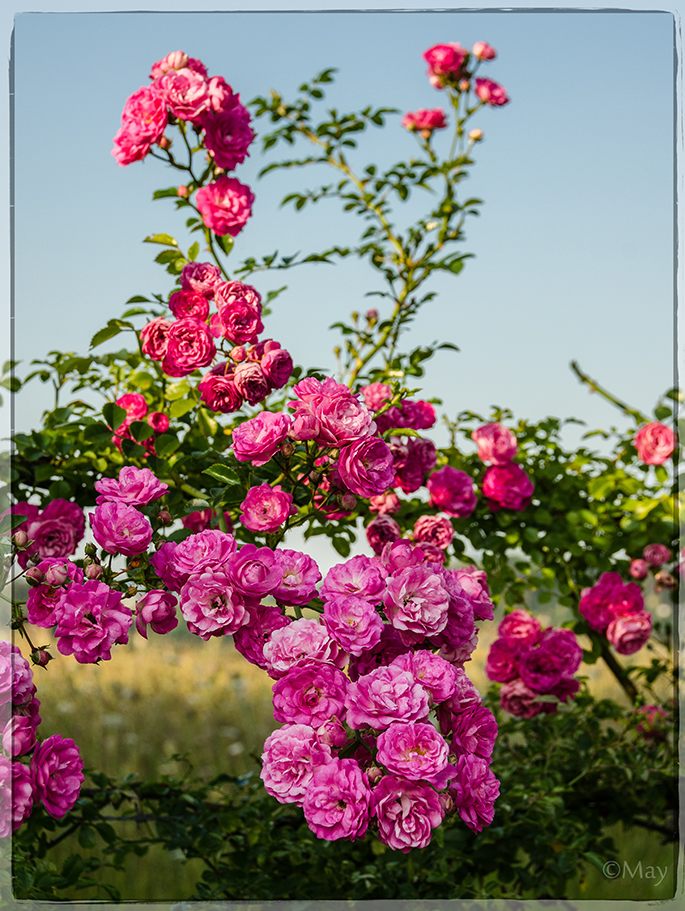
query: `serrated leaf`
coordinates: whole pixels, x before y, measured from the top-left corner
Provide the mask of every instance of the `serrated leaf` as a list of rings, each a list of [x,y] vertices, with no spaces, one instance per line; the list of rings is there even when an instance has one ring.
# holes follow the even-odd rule
[[[144,239],[144,242],[160,244],[167,246],[178,247],[177,240],[170,235],[163,233],[159,234],[154,234],[149,236]]]
[[[227,485],[231,485],[240,484],[240,477],[235,471],[220,463],[216,463],[204,470],[203,473]]]

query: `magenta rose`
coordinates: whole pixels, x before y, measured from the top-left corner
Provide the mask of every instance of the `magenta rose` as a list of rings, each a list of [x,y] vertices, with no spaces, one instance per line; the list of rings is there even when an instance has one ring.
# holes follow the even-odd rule
[[[176,616],[176,597],[170,593],[159,590],[150,590],[138,602],[136,606],[136,626],[140,635],[147,639],[147,625],[157,634],[165,634],[176,628],[178,624],[178,620]]]
[[[561,681],[563,673],[563,667],[559,656],[555,652],[543,646],[527,650],[518,656],[519,675],[524,683],[531,689],[539,693],[549,693]]]
[[[489,106],[502,106],[507,104],[510,100],[504,88],[497,83],[489,79],[481,78],[477,78],[475,92],[478,98],[485,104]]]
[[[423,564],[416,566],[408,567],[393,575],[388,581],[383,601],[386,615],[394,627],[399,630],[402,640],[409,644],[421,641],[427,636],[440,632],[447,625],[449,602],[449,593],[443,584],[441,576],[434,572],[431,564]]]
[[[517,609],[505,616],[499,625],[498,630],[499,635],[513,651],[518,652],[530,648],[538,642],[542,634],[539,621],[525,610]]]
[[[112,554],[120,553],[129,556],[134,556],[145,552],[151,542],[153,531],[148,519],[134,507],[119,501],[105,501],[97,506],[93,514],[89,517],[94,538],[101,548]]]
[[[32,814],[35,798],[35,787],[33,777],[29,767],[19,762],[13,762],[11,766],[12,816],[12,830],[17,831],[25,820]],[[2,831],[3,836],[10,833]]]
[[[284,414],[264,411],[234,429],[232,438],[235,457],[240,461],[250,461],[256,467],[266,464],[279,449],[281,445],[286,438],[291,421],[290,417]]]
[[[203,113],[207,111],[210,103],[206,80],[201,74],[186,66],[182,68],[169,70],[154,81],[153,87],[163,95],[164,100],[174,116],[182,120],[198,121]]]
[[[285,675],[290,669],[303,662],[310,661],[328,662],[338,667],[342,667],[346,664],[347,656],[330,636],[325,626],[316,619],[301,618],[280,629],[275,630],[264,647],[264,658],[269,676],[276,679]]]
[[[167,347],[162,363],[162,370],[168,375],[174,377],[186,376],[196,369],[210,365],[216,354],[216,348],[209,328],[206,323],[194,318],[183,318],[172,324],[167,337]]]
[[[376,760],[391,773],[412,781],[424,780],[430,782],[442,772],[448,763],[449,748],[446,742],[430,723],[417,723],[395,722],[379,735],[377,740],[378,750]]]
[[[428,439],[407,438],[406,443],[401,443],[395,436],[390,439],[390,448],[393,455],[393,465],[395,473],[395,484],[405,493],[410,493],[416,491],[423,485],[426,475],[435,467],[437,456],[434,444]]]
[[[176,546],[170,558],[173,571],[184,581],[207,570],[226,570],[229,560],[236,551],[237,545],[232,535],[225,533],[218,529],[209,528],[188,537],[182,542]]]
[[[85,532],[85,519],[83,511],[77,504],[61,499],[54,499],[40,512],[27,514],[27,521],[20,527],[26,532],[28,539],[33,542],[23,551],[18,554],[17,558],[22,568],[26,568],[30,556],[37,555],[42,559],[50,557],[60,558],[69,556],[74,553]],[[13,506],[13,511],[19,511]]]
[[[140,138],[145,140],[152,144],[158,142],[162,136],[168,121],[166,106],[162,95],[152,86],[143,86],[129,97],[125,103],[122,115],[122,123],[124,127],[133,129]]]
[[[471,572],[475,567],[450,570],[451,575],[456,579],[462,589],[462,593],[469,601],[473,607],[475,621],[492,620],[494,616],[494,606],[491,600],[484,572],[480,571]]]
[[[444,111],[440,109],[420,109],[415,112],[409,112],[403,117],[401,122],[403,127],[408,130],[415,132],[420,132],[424,138],[429,138],[432,132],[437,129],[443,129],[447,127],[447,123]]]
[[[272,593],[279,602],[290,605],[304,605],[317,595],[316,584],[321,578],[321,573],[314,559],[307,554],[287,549],[278,549],[275,553],[278,571],[281,577],[279,583]]]
[[[293,437],[299,440],[316,439],[321,445],[334,446],[341,446],[370,437],[375,433],[376,429],[372,413],[350,391],[348,387],[329,377],[322,382],[312,377],[307,377],[292,388],[299,401],[288,404],[294,413]]]
[[[376,554],[380,554],[387,545],[398,541],[401,537],[402,531],[398,523],[388,515],[379,515],[367,524],[366,531],[367,540],[370,546]]]
[[[140,336],[142,353],[154,360],[162,360],[166,352],[168,336],[172,323],[162,317],[157,317],[145,325],[141,331]]]
[[[132,506],[143,506],[163,496],[168,490],[168,485],[162,482],[147,468],[140,469],[134,466],[125,466],[120,469],[118,479],[103,478],[95,483],[95,488],[100,495],[95,501],[99,505],[107,501],[118,502]]]
[[[83,571],[73,563],[57,558],[47,558],[33,568],[43,576],[45,583],[29,590],[27,602],[27,616],[29,623],[46,628],[54,626],[57,621],[55,614],[56,609],[64,590],[70,586],[73,582],[82,583],[84,576]]]
[[[244,594],[236,589],[232,581],[223,569],[208,569],[198,575],[194,575],[183,587],[180,594],[180,608],[190,631],[207,642],[211,637],[235,633],[249,619]]]
[[[34,799],[43,803],[49,814],[56,818],[62,818],[76,803],[84,780],[83,763],[78,748],[73,740],[53,735],[37,746],[32,758],[31,769],[34,786]]]
[[[342,671],[330,664],[317,661],[309,661],[292,668],[273,685],[273,708],[275,720],[280,723],[306,724],[317,729],[333,716],[344,718],[347,680]]]
[[[232,107],[207,113],[202,120],[202,125],[205,130],[205,146],[212,155],[217,166],[222,169],[231,170],[244,161],[248,154],[248,149],[255,136],[250,126],[250,115],[247,109],[240,103],[236,101]]]
[[[368,827],[372,795],[367,778],[355,760],[333,758],[330,762],[315,766],[303,800],[303,808],[306,821],[316,836],[330,841],[342,838],[352,840],[363,837]]]
[[[272,389],[258,362],[246,361],[237,365],[235,369],[234,382],[237,390],[251,405],[255,405],[263,401]]]
[[[203,402],[213,411],[223,413],[233,413],[241,409],[243,398],[236,386],[234,374],[230,362],[226,361],[217,365],[205,374],[197,387]]]
[[[432,830],[440,825],[444,817],[444,810],[435,791],[427,784],[387,775],[383,777],[373,790],[373,814],[377,819],[379,840],[393,849],[406,853],[413,848],[422,848],[428,845],[432,836]]]
[[[254,343],[260,333],[265,330],[261,319],[262,308],[260,303],[253,303],[239,298],[227,304],[221,304],[217,292],[217,304],[219,311],[221,334],[236,346]]]
[[[509,682],[519,676],[518,670],[517,651],[512,649],[507,639],[499,638],[492,643],[486,660],[485,671],[488,678],[493,681],[503,683]]]
[[[650,567],[648,562],[643,559],[635,559],[631,561],[629,568],[629,574],[634,578],[638,580],[643,580],[648,576]]]
[[[268,668],[263,654],[264,647],[273,632],[288,625],[292,620],[285,616],[277,606],[261,605],[248,610],[249,620],[232,635],[236,649],[251,663],[256,665],[264,671]]]
[[[478,446],[478,455],[481,460],[496,465],[506,465],[513,458],[517,451],[517,443],[516,438],[512,432],[498,423],[489,423],[473,431],[471,436]]]
[[[603,633],[615,617],[640,611],[645,607],[641,587],[634,582],[623,584],[621,577],[616,573],[603,573],[593,588],[582,590],[579,610],[592,628]]]
[[[652,622],[651,615],[646,611],[643,610],[616,617],[609,625],[606,631],[606,636],[611,644],[619,654],[626,655],[633,654],[643,647],[650,637]]]
[[[180,277],[181,288],[185,291],[193,292],[202,295],[211,300],[214,296],[214,288],[222,281],[221,270],[214,264],[190,261],[183,268]]]
[[[543,711],[543,703],[535,701],[539,694],[529,688],[519,677],[504,684],[500,691],[500,707],[516,717],[531,718]]]
[[[473,753],[489,760],[492,754],[498,730],[496,721],[491,711],[482,704],[476,704],[468,707],[452,716],[452,735],[451,752],[458,756],[464,753]]]
[[[660,465],[666,462],[675,448],[676,440],[674,432],[668,427],[660,423],[650,423],[641,427],[634,438],[634,443],[640,460],[649,465]]]
[[[430,495],[430,504],[445,512],[448,516],[459,517],[469,516],[476,508],[476,497],[472,479],[464,472],[449,466],[445,466],[429,476],[426,486]]]
[[[279,484],[272,488],[267,482],[257,487],[250,488],[245,499],[240,506],[241,512],[240,521],[247,528],[256,533],[273,533],[280,529],[289,517],[297,513],[297,508],[293,504],[293,498],[291,494],[283,491]]]
[[[197,191],[196,198],[196,204],[205,225],[216,234],[220,236],[228,234],[234,237],[242,230],[252,213],[251,208],[254,201],[254,196],[250,189],[234,178],[222,177]]]
[[[522,468],[518,465],[510,462],[505,465],[492,465],[486,472],[483,480],[482,489],[483,495],[488,498],[490,508],[493,512],[503,508],[519,511],[523,511],[530,502],[534,488],[534,484]]]
[[[392,664],[413,674],[415,681],[428,691],[433,703],[441,703],[451,698],[456,691],[459,669],[452,665],[442,657],[427,650],[422,649],[414,652],[408,652],[393,659]]]
[[[643,558],[651,567],[658,568],[672,560],[672,554],[670,550],[667,546],[656,543],[645,546],[643,553]]]
[[[376,558],[363,555],[357,555],[344,563],[333,566],[327,574],[321,589],[321,596],[324,600],[340,596],[353,596],[364,599],[372,603],[378,603],[382,598],[385,588],[385,582],[388,572],[381,562]]]
[[[332,759],[330,746],[320,740],[315,731],[306,724],[289,724],[273,732],[265,741],[260,775],[266,791],[282,803],[294,803],[302,807],[315,767],[329,763]]]
[[[452,76],[458,74],[468,57],[468,52],[460,44],[453,42],[445,44],[439,44],[428,49],[423,55],[429,66],[429,74],[437,76]]]
[[[349,684],[346,698],[347,722],[350,727],[357,729],[368,726],[379,731],[386,728],[395,721],[422,721],[427,718],[429,711],[429,695],[427,690],[416,681],[412,673],[393,666],[393,665],[379,667]]]
[[[2,748],[10,757],[18,757],[30,751],[36,745],[36,727],[30,717],[22,715],[13,715],[6,723],[2,736]]]
[[[108,586],[95,580],[87,580],[82,585],[74,584],[65,591],[55,611],[57,624],[54,635],[58,640],[58,649],[61,654],[74,656],[78,663],[93,663],[99,660],[110,660],[112,647],[116,644],[126,644],[128,640],[128,631],[133,621],[131,610],[121,604],[123,594],[112,590]]]
[[[398,631],[388,624],[384,624],[378,644],[372,648],[364,652],[359,657],[351,656],[348,668],[348,674],[351,680],[357,680],[361,677],[380,667],[390,665],[398,656],[409,653],[409,648],[400,639]]]
[[[191,318],[205,321],[209,314],[209,301],[204,295],[190,291],[180,290],[171,294],[169,301],[169,307],[174,316],[178,319]]]
[[[540,646],[554,653],[559,659],[564,677],[571,676],[577,672],[582,662],[582,649],[574,632],[569,629],[556,629],[548,628],[544,632],[540,641]]]
[[[488,762],[481,757],[473,754],[465,754],[457,758],[456,767],[456,774],[450,786],[449,792],[454,802],[454,806],[462,820],[475,832],[481,832],[483,827],[491,824],[494,817],[494,804],[499,794],[499,782],[489,767]]]
[[[227,567],[229,575],[236,587],[248,597],[260,597],[272,593],[280,582],[280,567],[274,551],[267,547],[258,548],[253,544],[245,544],[230,559]]]
[[[454,530],[450,521],[444,517],[440,516],[425,515],[420,517],[415,523],[413,536],[415,541],[429,543],[434,545],[442,550],[446,550],[451,544],[454,534]]]
[[[344,651],[357,656],[379,643],[383,627],[383,620],[369,601],[349,595],[338,595],[325,602],[323,618],[328,631],[331,636]]]
[[[268,351],[264,355],[261,359],[260,364],[262,371],[266,377],[272,389],[279,389],[284,387],[287,383],[293,371],[293,363],[292,358],[288,351],[279,347]]]

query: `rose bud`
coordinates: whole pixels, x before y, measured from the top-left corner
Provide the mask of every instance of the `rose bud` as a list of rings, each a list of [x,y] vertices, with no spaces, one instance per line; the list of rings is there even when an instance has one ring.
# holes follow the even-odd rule
[[[229,354],[230,359],[237,363],[241,363],[246,359],[247,355],[245,348],[242,346],[237,346],[232,348]]]
[[[352,511],[356,506],[356,497],[352,494],[348,493],[343,495],[340,499],[340,503],[342,508],[347,511]]]
[[[381,779],[383,773],[381,769],[377,766],[370,766],[366,771],[367,776],[370,784],[374,784]]]
[[[161,148],[166,150],[170,148],[172,144],[170,138],[163,136],[158,140],[157,145]]]
[[[19,530],[14,534],[13,539],[13,543],[16,548],[21,549],[25,548],[29,540],[28,536],[25,531]]]
[[[468,91],[470,87],[470,83],[469,80],[463,79],[458,83],[458,87],[460,91]]]
[[[635,559],[630,562],[629,573],[634,579],[642,580],[646,578],[649,572],[649,565],[644,559]]]
[[[172,520],[171,515],[167,509],[161,509],[159,513],[157,518],[159,523],[165,525],[171,524]]]
[[[282,455],[286,458],[290,458],[293,454],[295,450],[294,445],[290,441],[286,439],[281,445],[280,450]]]
[[[42,667],[46,667],[48,663],[52,660],[52,657],[46,649],[39,649],[32,654],[32,660],[35,665]]]
[[[85,545],[84,551],[87,556],[94,557],[97,555],[97,549],[95,545],[91,543]]]
[[[655,574],[655,591],[659,592],[665,589],[670,590],[676,588],[676,580],[669,572],[661,570]]]
[[[44,576],[42,571],[38,570],[38,567],[33,566],[26,571],[25,576],[28,583],[33,586],[42,584],[44,580]]]
[[[474,142],[482,140],[483,136],[483,130],[476,128],[471,130],[468,134],[469,138]]]
[[[102,576],[104,571],[102,566],[97,563],[92,563],[85,567],[85,575],[87,579],[93,580],[97,580]]]
[[[48,567],[45,572],[45,584],[54,587],[58,587],[64,584],[69,578],[69,573],[65,562],[61,564],[53,564]]]
[[[187,186],[185,185],[180,185],[177,189],[177,193],[179,197],[188,197],[189,195],[189,191]]]

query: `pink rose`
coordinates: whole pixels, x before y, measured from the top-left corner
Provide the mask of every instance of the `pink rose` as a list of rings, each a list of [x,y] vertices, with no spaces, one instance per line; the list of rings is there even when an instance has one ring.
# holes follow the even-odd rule
[[[25,820],[31,815],[35,798],[35,787],[30,768],[22,763],[15,762],[11,765],[12,819],[12,830],[17,831]],[[10,833],[2,831],[2,836]]]
[[[452,697],[456,691],[459,669],[452,665],[442,657],[425,649],[421,649],[414,652],[408,652],[397,657],[391,662],[394,666],[412,673],[416,682],[427,690],[433,703],[441,703]]]
[[[279,484],[272,488],[267,482],[257,487],[251,487],[245,499],[240,506],[241,512],[240,521],[247,528],[254,532],[261,533],[272,533],[279,530],[289,517],[297,513],[297,508],[293,504],[293,498],[291,494],[283,491]]]
[[[181,611],[190,631],[206,641],[212,637],[234,633],[249,620],[244,595],[234,585],[224,569],[209,569],[190,578],[183,587],[180,594],[180,605]]]
[[[204,295],[191,291],[180,290],[172,293],[169,299],[169,307],[174,316],[178,319],[190,318],[205,321],[209,314],[209,301]]]
[[[517,452],[517,441],[512,431],[497,423],[489,423],[473,431],[471,436],[478,446],[478,457],[485,462],[490,462],[496,465],[506,465]]]
[[[583,591],[579,605],[579,610],[592,628],[600,632],[605,632],[610,622],[616,617],[636,612],[642,611],[644,603],[641,587],[635,583],[623,584],[621,577],[616,573],[603,573],[596,585]]]
[[[341,446],[370,437],[375,433],[376,429],[372,414],[366,406],[359,402],[356,396],[352,395],[348,387],[329,378],[322,382],[312,377],[307,377],[293,387],[293,391],[300,401],[288,404],[294,413],[293,437],[298,440],[315,439],[322,445]]]
[[[44,577],[45,583],[29,590],[27,602],[27,616],[29,623],[46,628],[54,626],[56,622],[55,610],[65,589],[74,582],[83,583],[84,572],[74,564],[59,558],[46,558],[33,569]],[[59,576],[65,575],[64,580],[60,582],[54,570],[58,570]]]
[[[445,512],[448,516],[459,517],[467,517],[475,510],[477,501],[472,479],[464,472],[456,469],[448,465],[431,474],[426,485],[430,495],[430,504]]]
[[[574,632],[569,629],[557,629],[549,628],[544,631],[539,645],[546,650],[552,652],[559,660],[564,678],[570,676],[577,672],[582,662],[582,649]]]
[[[93,663],[100,659],[110,660],[112,647],[116,644],[126,644],[128,640],[128,631],[133,621],[131,610],[121,604],[123,594],[112,590],[106,584],[93,580],[87,580],[82,585],[74,584],[64,592],[56,609],[57,626],[54,634],[58,641],[58,649],[61,654],[74,656],[78,663]]]
[[[21,715],[14,715],[6,723],[2,737],[2,748],[10,757],[18,757],[30,751],[36,744],[36,728],[31,718]]]
[[[609,625],[606,631],[606,635],[610,643],[619,654],[626,655],[633,654],[643,647],[650,637],[652,622],[651,616],[646,610],[639,611],[616,617]]]
[[[389,665],[379,667],[349,684],[346,698],[347,722],[350,727],[357,729],[368,726],[376,730],[383,730],[395,721],[422,721],[427,718],[429,711],[429,692],[415,680],[413,674],[396,667]]]
[[[485,42],[476,42],[471,49],[473,54],[479,61],[495,59],[496,55],[495,49]]]
[[[443,129],[447,127],[447,123],[444,111],[440,109],[420,109],[415,112],[410,112],[405,115],[402,120],[402,126],[411,131],[420,132],[424,139],[428,139],[433,131],[437,129]]]
[[[435,45],[422,54],[429,66],[429,75],[449,77],[459,72],[467,59],[469,53],[459,43],[449,42],[450,43]]]
[[[220,270],[215,264],[190,261],[183,268],[180,277],[181,288],[185,291],[202,295],[209,300],[213,299],[215,287],[222,281],[222,275]]]
[[[446,742],[430,723],[417,723],[395,722],[379,735],[377,740],[378,750],[376,761],[385,767],[390,773],[412,781],[426,780],[430,782],[444,770],[448,763],[449,750]]]
[[[379,515],[389,515],[399,512],[401,508],[401,503],[395,492],[391,492],[374,496],[369,499],[369,507],[370,511]]]
[[[173,323],[161,317],[157,317],[145,325],[141,331],[140,336],[142,353],[154,360],[162,360],[166,352],[169,331]]]
[[[444,517],[440,516],[425,515],[418,518],[414,527],[414,539],[418,542],[426,542],[434,545],[442,550],[446,550],[451,544],[454,534],[454,530],[450,521]]]
[[[213,411],[223,413],[233,413],[240,410],[243,399],[235,384],[235,377],[230,362],[226,361],[217,365],[205,374],[197,387],[203,403]]]
[[[330,664],[310,660],[292,668],[273,685],[273,708],[275,720],[280,723],[306,724],[317,729],[333,716],[344,717],[347,680],[342,671]]]
[[[322,742],[312,728],[304,724],[289,724],[274,732],[265,740],[260,776],[263,780],[266,791],[282,803],[293,803],[301,807],[311,782],[314,769],[333,761],[330,746]]]
[[[264,411],[235,428],[232,435],[235,457],[240,461],[250,461],[256,467],[266,464],[279,449],[286,437],[291,423],[291,418],[284,414]]]
[[[457,758],[456,767],[456,775],[450,786],[449,792],[454,802],[455,808],[464,822],[475,832],[481,832],[483,827],[491,824],[494,817],[494,804],[499,794],[499,782],[490,768],[486,760],[474,754],[465,754]]]
[[[226,570],[229,560],[236,551],[237,545],[233,536],[218,529],[209,528],[188,537],[184,541],[177,545],[171,555],[170,560],[173,571],[185,582],[189,578],[209,570]]]
[[[473,753],[489,760],[492,754],[498,730],[496,721],[491,711],[481,703],[467,707],[462,711],[452,715],[452,735],[451,752],[456,755],[467,753]]]
[[[290,605],[302,605],[308,603],[317,593],[315,585],[321,578],[321,573],[315,561],[308,554],[286,549],[280,549],[275,552],[278,570],[281,578],[279,583],[272,593],[279,602]]]
[[[489,591],[486,580],[486,575],[483,571],[475,570],[475,567],[467,567],[450,571],[451,574],[460,585],[464,597],[468,599],[473,608],[475,620],[481,621],[486,620],[492,620],[494,616],[494,606],[489,596]]]
[[[123,466],[119,473],[118,480],[107,478],[103,478],[95,483],[95,488],[100,495],[96,500],[97,505],[109,501],[118,502],[133,506],[143,506],[163,496],[168,490],[168,485],[162,482],[147,468],[139,469],[133,466]]]
[[[388,666],[399,656],[409,652],[409,648],[400,639],[398,631],[388,624],[384,624],[378,644],[372,648],[362,653],[360,657],[351,656],[349,661],[348,672],[350,679],[355,681],[379,667]],[[406,666],[401,669],[406,670]]]
[[[382,563],[376,558],[363,555],[357,555],[344,563],[333,566],[327,574],[321,589],[321,596],[324,600],[342,596],[346,597],[353,596],[364,599],[374,604],[379,603],[385,590],[385,580],[388,573]]]
[[[124,409],[127,414],[123,426],[129,427],[132,422],[142,420],[146,415],[148,411],[148,405],[143,395],[138,393],[127,393],[115,400],[115,404]]]
[[[186,66],[177,70],[172,68],[156,79],[153,84],[154,88],[160,92],[173,115],[182,120],[197,121],[208,108],[210,103],[206,81],[203,76]]]
[[[153,531],[148,519],[134,507],[119,501],[105,501],[96,507],[95,512],[89,516],[94,538],[100,547],[112,554],[120,553],[129,556],[134,556],[145,552],[151,542]]]
[[[242,230],[252,213],[251,208],[254,201],[254,196],[250,189],[234,178],[222,177],[197,191],[196,198],[196,205],[205,225],[216,234],[220,236],[228,234],[234,237]]]
[[[163,134],[168,121],[166,106],[162,94],[152,86],[144,86],[130,96],[125,103],[122,115],[122,124],[124,128],[134,132],[141,139],[153,144],[159,141]]]
[[[359,656],[365,651],[377,645],[380,639],[384,623],[372,604],[361,598],[347,595],[343,596],[338,595],[325,602],[323,616],[325,625],[330,635],[343,650],[353,655]]]
[[[129,122],[118,130],[113,139],[114,147],[110,152],[120,166],[126,166],[136,161],[142,160],[149,152],[152,143],[146,138],[144,133],[140,133],[133,124]]]
[[[674,432],[668,427],[660,423],[650,423],[641,427],[634,438],[634,444],[637,450],[638,458],[646,464],[651,465],[660,465],[666,462],[675,449],[676,439]]]
[[[395,486],[399,486],[404,493],[410,493],[419,489],[424,482],[425,476],[435,467],[437,456],[434,444],[428,439],[407,438],[406,443],[402,443],[394,436],[390,441],[390,446],[393,456],[395,475]]]
[[[294,621],[286,627],[274,631],[264,648],[264,657],[269,675],[273,678],[277,679],[283,676],[293,667],[303,662],[310,661],[328,662],[338,667],[344,667],[347,657],[330,636],[324,625],[316,620],[303,618]]]
[[[236,366],[234,377],[234,381],[237,391],[247,400],[250,405],[255,405],[264,400],[271,390],[270,385],[259,364],[251,361],[246,361]]]
[[[490,509],[494,512],[502,508],[523,511],[529,505],[534,488],[533,482],[519,465],[510,462],[505,465],[494,465],[487,470],[483,480],[482,489],[483,495],[488,498]]]
[[[649,575],[649,563],[643,559],[635,559],[631,561],[629,569],[629,574],[634,578],[638,580],[643,580]]]
[[[354,759],[342,759],[334,758],[329,762],[315,767],[304,797],[303,808],[306,821],[316,836],[330,841],[342,838],[353,840],[364,836],[368,826],[372,796],[367,777]]]
[[[397,522],[388,515],[380,515],[370,521],[366,529],[367,541],[376,554],[380,554],[388,543],[393,543],[401,538],[402,532],[400,527]]]
[[[436,793],[429,785],[421,782],[411,782],[406,779],[387,775],[383,777],[373,790],[373,814],[377,818],[379,840],[393,849],[406,853],[413,848],[422,848],[427,846],[431,840],[432,830],[440,825],[444,817],[444,810]]]
[[[162,365],[162,370],[169,376],[178,377],[187,375],[200,367],[209,366],[216,355],[216,349],[209,328],[206,323],[194,318],[183,318],[172,324],[167,337],[167,346]]]
[[[505,616],[499,625],[498,630],[499,635],[506,643],[511,650],[517,653],[532,647],[538,642],[542,634],[539,621],[529,613],[520,609],[516,609]]]
[[[402,640],[409,644],[422,641],[425,637],[440,632],[447,625],[449,601],[449,594],[443,583],[442,578],[433,571],[430,564],[422,564],[414,567],[408,567],[393,575],[387,582],[387,587],[383,600],[386,615],[394,627],[399,630]]]
[[[519,675],[526,686],[539,693],[548,693],[562,680],[562,665],[558,656],[549,649],[542,646],[524,651],[518,658]]]
[[[56,818],[62,818],[76,803],[84,780],[83,763],[78,748],[73,740],[64,738],[58,735],[53,735],[37,746],[32,758],[31,770],[34,787],[34,800],[42,802],[49,814]]]
[[[643,553],[643,558],[651,567],[658,568],[672,560],[672,554],[669,548],[661,544],[650,544],[645,547]]]
[[[279,347],[279,348],[269,350],[262,358],[260,362],[260,366],[272,389],[279,389],[284,387],[287,383],[293,371],[293,363],[292,358],[288,351]]]
[[[50,557],[60,558],[69,556],[74,553],[85,532],[85,519],[83,511],[77,504],[61,499],[51,500],[43,511],[27,513],[27,521],[20,526],[26,533],[29,540],[33,542],[17,555],[17,559],[22,568],[26,568],[30,556],[37,555],[42,559]],[[12,507],[13,512],[19,512],[18,507]]]
[[[497,83],[489,79],[477,78],[475,93],[480,100],[487,105],[492,106],[502,106],[507,104],[510,100],[504,88]]]
[[[270,548],[266,547],[257,548],[254,544],[245,544],[229,560],[227,570],[232,581],[241,592],[249,597],[260,597],[272,593],[280,582],[280,566],[275,554]]]
[[[138,602],[136,606],[136,626],[140,635],[147,639],[147,626],[149,625],[156,634],[165,634],[176,628],[178,624],[175,610],[177,599],[167,592],[159,590],[150,590]]]
[[[376,438],[369,438],[351,443],[341,449],[337,466],[342,482],[351,492],[364,497],[385,492],[392,484],[394,480],[393,458],[389,448],[383,440]]]
[[[221,76],[216,76],[208,79],[208,92],[210,99],[210,110],[216,112],[232,108],[238,101],[239,95],[234,94],[232,89]]]
[[[543,709],[543,703],[535,701],[539,694],[529,688],[519,677],[504,684],[500,691],[500,707],[516,717],[531,718],[541,713]]]
[[[291,623],[291,619],[285,616],[277,606],[260,605],[248,610],[249,620],[232,635],[236,649],[250,662],[266,671],[267,667],[263,652],[265,645],[274,631],[284,627]]]
[[[150,78],[155,79],[171,70],[179,70],[189,66],[189,59],[187,54],[181,51],[178,51],[170,53],[160,60],[152,65]]]
[[[202,125],[205,130],[205,146],[209,152],[213,154],[214,161],[219,168],[232,170],[244,161],[248,154],[248,149],[254,138],[254,134],[250,126],[250,115],[248,111],[241,103],[236,100],[232,107],[210,112],[205,115],[202,121]]]
[[[254,303],[238,298],[227,304],[220,303],[217,291],[217,304],[219,308],[219,316],[222,335],[237,346],[255,342],[259,334],[265,330],[261,318],[262,308],[259,302]],[[259,367],[258,363],[252,365]]]

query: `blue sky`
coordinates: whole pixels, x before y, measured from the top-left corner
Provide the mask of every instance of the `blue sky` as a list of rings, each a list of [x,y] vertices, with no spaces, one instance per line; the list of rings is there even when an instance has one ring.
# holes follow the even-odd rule
[[[619,421],[619,414],[581,387],[567,366],[572,358],[622,398],[647,411],[673,379],[673,17],[667,13],[514,12],[430,13],[21,14],[16,21],[16,298],[16,354],[25,363],[52,348],[86,351],[90,337],[136,293],[168,292],[171,278],[153,260],[156,249],[140,242],[149,232],[168,231],[184,245],[183,222],[167,201],[151,202],[152,190],[177,182],[161,162],[151,160],[120,169],[109,153],[125,98],[147,80],[150,64],[172,50],[183,49],[226,78],[245,101],[274,88],[291,97],[298,84],[328,65],[340,69],[327,101],[343,110],[372,103],[407,110],[441,105],[441,95],[428,84],[421,53],[435,42],[487,40],[499,51],[485,74],[505,85],[513,101],[505,109],[484,111],[472,122],[486,133],[466,190],[486,200],[480,220],[472,220],[463,250],[477,254],[460,275],[434,282],[439,295],[414,324],[407,346],[445,339],[460,346],[460,353],[440,353],[429,365],[423,394],[441,396],[450,415],[464,408],[486,411],[492,403],[512,408],[518,417],[577,416],[595,427]],[[347,262],[261,276],[254,282],[262,293],[288,283],[267,324],[267,333],[289,348],[297,362],[332,368],[336,336],[326,327],[351,310],[369,306],[363,292],[379,287],[366,267]],[[358,225],[330,201],[296,214],[278,206],[284,193],[330,179],[323,169],[255,179],[264,162],[256,143],[251,157],[235,174],[257,194],[253,219],[237,241],[235,257],[320,250],[327,244],[355,240]],[[387,164],[411,155],[415,147],[396,117],[365,140],[358,161]],[[19,398],[16,429],[35,427],[49,398],[38,384]]]

